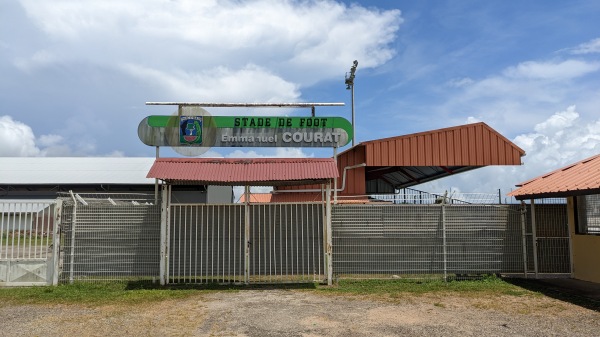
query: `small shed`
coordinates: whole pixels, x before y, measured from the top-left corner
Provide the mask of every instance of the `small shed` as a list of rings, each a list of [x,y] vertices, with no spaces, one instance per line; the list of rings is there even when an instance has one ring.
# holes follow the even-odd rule
[[[518,200],[533,200],[543,198],[563,197],[567,199],[568,221],[569,233],[571,241],[570,258],[572,262],[572,271],[571,276],[576,279],[600,283],[600,264],[597,259],[600,254],[600,155],[596,155],[516,185],[519,188],[507,195],[513,196]]]

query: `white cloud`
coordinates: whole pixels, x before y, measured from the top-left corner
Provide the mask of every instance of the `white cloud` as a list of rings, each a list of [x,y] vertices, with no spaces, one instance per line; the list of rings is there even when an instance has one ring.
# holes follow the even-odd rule
[[[20,157],[44,156],[49,157],[72,156],[91,156],[96,154],[96,147],[92,143],[84,142],[80,142],[73,146],[68,145],[62,136],[54,134],[41,135],[40,137],[36,137],[31,127],[19,121],[13,119],[10,115],[0,116],[0,157],[7,157],[11,156]],[[115,150],[105,156],[122,156],[125,154],[121,151]]]
[[[33,71],[38,68],[46,66],[60,61],[53,52],[46,50],[39,50],[31,56],[27,58],[18,58],[13,61],[14,65],[19,69],[23,71],[28,73]]]
[[[306,153],[300,148],[295,148],[283,147],[281,148],[276,148],[265,151],[258,152],[254,150],[245,151],[237,149],[228,154],[227,157],[234,158],[301,158],[314,157]]]
[[[35,137],[31,127],[18,121],[13,120],[11,116],[0,116],[0,156],[4,157],[13,156],[21,157],[28,156],[36,156],[40,154],[40,149],[35,144]]]
[[[202,72],[198,69],[215,69],[213,81],[221,84],[219,76],[227,78],[228,70],[223,74],[218,71],[220,65],[226,64],[229,69],[243,69],[249,64],[261,69],[270,69],[272,73],[286,81],[305,85],[343,74],[351,61],[358,58],[362,68],[375,67],[388,61],[394,54],[391,44],[402,21],[399,10],[382,10],[332,1],[286,1],[260,0],[248,2],[228,1],[172,1],[150,0],[142,2],[132,0],[126,1],[41,1],[22,0],[21,3],[29,18],[44,32],[58,42],[31,56],[20,56],[17,62],[23,69],[29,69],[35,64],[66,59],[112,67],[116,64],[135,64],[141,67],[179,76],[185,72],[184,81]],[[270,83],[260,86],[260,77],[255,79],[254,85],[264,89]],[[235,83],[240,83],[237,75]]]
[[[207,101],[207,96],[209,101],[222,102],[232,102],[232,97],[235,97],[235,101],[244,102],[266,102],[270,101],[287,102],[297,101],[300,95],[295,85],[279,77],[260,67],[253,65],[248,65],[238,70],[233,70],[222,67],[213,68],[196,73],[192,73],[179,71],[175,73],[167,73],[160,70],[147,68],[133,64],[128,64],[121,67],[128,73],[144,81],[149,81],[163,87],[172,98],[193,101]]]
[[[556,81],[572,79],[598,71],[600,68],[600,63],[596,62],[588,62],[580,60],[564,60],[566,61],[554,62],[542,62],[530,61],[521,63],[514,67],[510,67],[504,71],[504,75],[508,78],[527,79],[534,79],[552,80]]]
[[[582,44],[572,49],[571,48],[571,53],[574,54],[583,54],[600,53],[600,38],[597,38]]]
[[[596,114],[597,105],[600,101],[597,94],[598,81],[596,76],[600,71],[600,62],[570,59],[564,60],[544,61],[540,62],[532,61],[523,62],[505,69],[497,74],[459,86],[457,91],[453,90],[444,103],[432,109],[442,117],[435,120],[450,120],[454,124],[464,122],[464,115],[476,117],[503,133],[513,132],[515,134],[529,131],[535,125],[543,121],[543,116],[550,111],[578,102],[578,106],[585,107],[586,119]]]
[[[590,122],[581,118],[575,106],[569,106],[566,110],[555,113],[542,122],[535,125],[534,132],[521,134],[514,138],[513,142],[527,153],[522,159],[524,166],[504,166],[488,167],[461,174],[457,176],[425,184],[421,188],[429,191],[458,190],[469,192],[497,193],[497,189],[501,189],[503,195],[516,188],[516,184],[538,176],[583,159],[600,153],[600,118]]]
[[[471,116],[469,116],[466,121],[466,124],[471,124],[475,123],[482,122],[479,118]]]

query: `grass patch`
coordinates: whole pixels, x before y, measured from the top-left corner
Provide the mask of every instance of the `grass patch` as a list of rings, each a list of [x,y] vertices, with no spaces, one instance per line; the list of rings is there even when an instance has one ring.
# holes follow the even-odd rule
[[[0,303],[19,304],[82,304],[91,306],[109,304],[135,304],[185,298],[198,295],[212,291],[238,291],[249,290],[282,289],[313,291],[323,293],[357,295],[370,295],[392,297],[400,297],[404,295],[455,293],[460,296],[501,295],[521,296],[535,294],[536,292],[525,289],[496,277],[487,277],[482,279],[444,282],[440,280],[421,282],[410,280],[341,280],[334,286],[330,287],[312,284],[249,285],[225,285],[211,284],[162,286],[148,281],[89,283],[81,282],[53,287],[0,288]]]
[[[325,292],[340,293],[345,293],[359,295],[389,295],[406,294],[415,295],[437,293],[446,293],[450,292],[462,295],[503,295],[520,296],[536,294],[536,293],[522,288],[507,282],[498,277],[492,276],[488,276],[481,279],[475,280],[454,280],[446,282],[442,280],[434,280],[421,282],[413,280],[340,280],[334,287],[322,287],[319,289]]]
[[[61,285],[53,287],[26,287],[0,288],[0,300],[2,303],[21,304],[79,304],[90,305],[115,304],[135,304],[143,302],[149,302],[162,301],[172,299],[179,299],[201,294],[203,290],[192,288],[191,287],[178,289],[170,288],[161,288],[150,283],[142,284],[137,283],[133,284],[126,282],[113,282],[111,283],[78,283],[66,285]]]

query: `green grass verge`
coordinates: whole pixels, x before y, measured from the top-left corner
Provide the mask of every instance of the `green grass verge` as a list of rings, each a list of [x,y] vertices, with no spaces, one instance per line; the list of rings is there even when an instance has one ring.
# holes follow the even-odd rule
[[[0,288],[0,307],[2,303],[19,304],[78,304],[91,305],[114,304],[132,304],[144,302],[162,301],[172,299],[179,299],[199,294],[204,290],[189,288],[174,289],[172,288],[161,288],[150,283],[130,283],[126,282],[96,283],[85,283],[81,282],[70,285],[61,285],[53,287],[20,287]]]
[[[480,295],[484,294],[493,295],[508,295],[515,296],[532,295],[537,293],[512,284],[505,281],[501,278],[493,276],[488,276],[481,279],[473,280],[454,280],[446,282],[442,280],[430,280],[421,282],[413,280],[340,280],[334,287],[322,287],[321,290],[325,292],[338,293],[344,293],[360,295],[383,295],[390,296],[401,294],[417,295],[435,293],[455,293],[458,295]]]
[[[150,282],[121,282],[87,283],[81,282],[53,287],[24,287],[0,288],[0,305],[5,304],[81,304],[90,306],[108,304],[134,304],[185,298],[202,294],[213,291],[240,291],[250,289],[298,289],[320,293],[366,295],[398,297],[404,295],[415,295],[450,292],[467,296],[475,296],[484,294],[520,296],[537,293],[506,282],[500,278],[492,277],[487,277],[479,280],[455,281],[446,282],[436,281],[419,282],[412,280],[341,280],[333,287],[311,284],[252,285],[219,285],[215,284],[191,285],[176,285],[164,287]]]

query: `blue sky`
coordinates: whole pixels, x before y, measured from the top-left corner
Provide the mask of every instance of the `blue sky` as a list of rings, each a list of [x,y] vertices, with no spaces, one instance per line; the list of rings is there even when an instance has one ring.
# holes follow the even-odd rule
[[[137,125],[146,115],[174,113],[174,107],[145,106],[146,101],[259,102],[346,102],[346,108],[317,108],[317,114],[350,117],[350,96],[343,79],[355,59],[359,62],[355,83],[355,97],[357,142],[480,121],[484,121],[528,152],[521,167],[491,167],[421,186],[425,189],[437,191],[449,189],[478,192],[508,191],[514,184],[569,163],[600,153],[600,20],[600,3],[596,1],[350,1],[130,1],[1,1],[0,7],[0,156],[154,156],[154,149],[143,145],[137,138]],[[331,150],[297,149],[238,149],[214,148],[204,156],[246,157],[251,156],[331,156]],[[306,110],[292,111],[235,109],[208,109],[211,114],[279,114],[304,115]],[[164,156],[178,155],[165,149]]]

